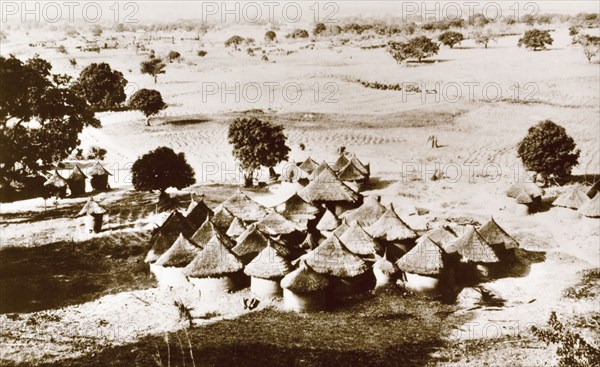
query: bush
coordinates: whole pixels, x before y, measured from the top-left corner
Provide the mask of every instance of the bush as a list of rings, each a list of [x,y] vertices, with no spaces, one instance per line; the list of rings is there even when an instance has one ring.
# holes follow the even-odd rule
[[[518,47],[524,46],[529,49],[533,49],[533,51],[537,51],[541,49],[545,49],[547,45],[553,45],[553,39],[550,34],[550,31],[537,29],[533,29],[525,32],[524,36],[518,40]]]
[[[64,54],[68,54],[68,52],[64,45],[60,45],[57,49],[57,52],[60,53]]]
[[[545,179],[552,177],[559,178],[564,178],[569,176],[573,167],[577,165],[580,154],[580,150],[576,148],[573,138],[569,136],[564,128],[549,120],[545,120],[530,128],[527,135],[518,145],[518,155],[527,169],[538,173]]]
[[[463,34],[459,32],[453,31],[446,31],[439,36],[438,39],[441,43],[453,49],[454,45],[459,44],[465,39]]]
[[[197,55],[201,57],[205,57],[207,55],[207,51],[203,50],[199,50],[197,53]]]
[[[91,146],[86,157],[88,159],[94,159],[102,161],[104,158],[107,152],[107,150],[103,148],[96,146]]]
[[[587,60],[591,63],[593,57],[598,55],[600,50],[600,37],[596,36],[584,35],[580,35],[575,38],[575,42],[581,45],[585,56]]]
[[[171,63],[174,61],[179,61],[181,57],[181,55],[179,52],[175,51],[170,51],[168,54],[167,58],[170,63]]]
[[[286,38],[290,38],[294,39],[299,38],[307,38],[309,37],[309,33],[307,30],[301,29],[295,29],[295,30],[287,35],[286,34]]]

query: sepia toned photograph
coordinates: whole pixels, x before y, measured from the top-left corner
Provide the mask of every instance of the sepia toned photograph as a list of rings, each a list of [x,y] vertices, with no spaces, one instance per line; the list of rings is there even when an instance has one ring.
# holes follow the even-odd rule
[[[248,0],[190,1],[23,1],[1,0],[0,5],[0,367],[268,367],[383,366],[410,367],[600,367],[600,3],[596,0],[553,1],[341,0],[256,1]]]

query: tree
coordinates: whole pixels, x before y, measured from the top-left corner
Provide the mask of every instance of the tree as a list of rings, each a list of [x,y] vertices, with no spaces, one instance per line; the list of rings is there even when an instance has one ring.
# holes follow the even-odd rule
[[[94,25],[92,28],[92,32],[93,36],[97,37],[101,36],[103,32],[102,27],[98,25]]]
[[[579,35],[579,28],[577,26],[573,25],[574,26],[569,27],[569,34],[571,37],[575,37],[575,36]]]
[[[84,98],[96,109],[108,109],[118,106],[126,100],[125,87],[128,83],[121,72],[111,69],[110,65],[106,63],[99,64],[93,63],[82,70],[79,77],[74,84],[74,89],[80,96]]]
[[[234,35],[224,42],[225,47],[234,47],[235,51],[237,51],[239,50],[239,46],[244,43],[244,38],[240,36],[236,35]]]
[[[475,41],[476,44],[484,45],[484,48],[487,49],[488,47],[489,42],[494,41],[492,42],[497,42],[497,36],[490,31],[486,32],[474,32],[472,36]]]
[[[228,142],[233,145],[233,155],[240,163],[241,167],[244,172],[245,186],[247,187],[252,186],[254,174],[254,172],[262,166],[268,167],[272,167],[283,160],[287,159],[290,149],[286,144],[286,137],[284,134],[282,126],[272,124],[253,117],[246,119],[237,119],[230,125],[228,133]]]
[[[593,57],[598,55],[600,51],[600,37],[596,36],[584,35],[580,35],[575,38],[577,43],[581,45],[585,56],[590,64]]]
[[[94,117],[94,113],[86,101],[77,94],[70,86],[70,76],[51,73],[51,63],[36,56],[24,62],[11,55],[9,58],[0,57],[0,89],[2,93],[0,100],[0,163],[4,164],[2,176],[21,177],[25,174],[37,171],[41,165],[58,162],[65,158],[80,144],[79,135],[85,126],[100,127],[100,121]]]
[[[207,55],[207,51],[203,50],[199,50],[197,53],[198,56],[203,57]]]
[[[553,39],[550,34],[550,31],[546,30],[532,29],[527,31],[526,31],[523,37],[519,39],[518,44],[519,47],[524,46],[529,49],[533,49],[533,51],[537,51],[541,49],[545,49],[547,45],[553,45]]]
[[[452,48],[457,44],[460,44],[465,38],[463,34],[459,32],[453,31],[446,31],[439,36],[438,39],[441,43]]]
[[[421,36],[410,39],[408,42],[389,42],[388,46],[388,50],[397,62],[400,63],[410,58],[416,59],[420,62],[424,58],[437,54],[439,50],[439,46],[429,38],[425,36]]]
[[[157,58],[151,58],[150,60],[144,61],[140,64],[140,70],[142,74],[146,74],[150,75],[154,78],[154,82],[156,85],[158,75],[166,73],[166,65],[161,59]]]
[[[196,183],[194,170],[186,161],[184,153],[176,153],[171,149],[167,147],[160,147],[155,150],[145,154],[136,160],[133,165],[131,170],[132,174],[132,182],[135,189],[139,191],[150,191],[159,190],[162,198],[166,189],[173,187],[180,190]]]
[[[167,107],[163,100],[161,95],[159,91],[154,90],[144,89],[140,89],[132,95],[129,101],[129,106],[133,109],[141,111],[146,117],[147,126],[151,126],[150,125],[149,117],[156,114]]]
[[[317,23],[314,28],[313,33],[315,36],[319,36],[319,35],[327,30],[327,28],[325,24],[323,23]]]
[[[290,38],[294,39],[299,38],[308,38],[309,36],[309,34],[307,30],[301,29],[296,29],[287,35],[286,34],[286,38]]]
[[[65,46],[64,45],[60,45],[57,49],[57,52],[60,53],[64,54],[68,54],[68,52]]]
[[[179,52],[175,51],[170,51],[167,57],[167,58],[169,61],[171,63],[176,60],[179,61],[180,57],[181,59],[181,55]]]
[[[277,36],[275,32],[273,31],[267,31],[265,34],[265,42],[267,43],[271,43],[275,41]]]
[[[564,128],[549,120],[545,120],[530,128],[527,135],[518,145],[518,154],[526,168],[539,174],[546,180],[551,177],[560,178],[566,177],[570,174],[573,167],[577,165],[580,154],[580,150],[576,148],[573,138],[569,136]]]
[[[76,68],[77,64],[77,60],[74,58],[73,58],[69,59],[69,61],[70,65],[74,68]]]

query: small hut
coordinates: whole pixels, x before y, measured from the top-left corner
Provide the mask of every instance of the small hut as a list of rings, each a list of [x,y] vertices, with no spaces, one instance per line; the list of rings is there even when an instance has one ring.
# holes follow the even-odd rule
[[[108,180],[108,176],[112,174],[102,166],[98,160],[93,166],[88,169],[88,174],[91,178],[91,185],[94,190],[100,191],[104,191],[109,189]]]
[[[312,312],[322,310],[325,305],[325,289],[328,285],[328,279],[324,276],[316,272],[308,265],[303,260],[297,269],[288,274],[282,279],[280,284],[283,289],[284,305],[286,309],[297,312]]]
[[[218,230],[224,233],[228,230],[235,217],[228,209],[224,207],[219,207],[215,212],[211,220],[214,225],[218,228]]]
[[[240,282],[240,275],[244,266],[237,256],[228,249],[222,237],[218,236],[214,236],[207,244],[204,248],[184,269],[183,274],[188,277],[189,281],[201,292],[201,297],[208,296],[209,299],[217,295],[235,290]]]
[[[444,282],[452,282],[452,276],[446,267],[445,257],[445,253],[441,246],[427,237],[418,244],[401,258],[397,263],[398,267],[405,273],[406,277],[405,287],[412,291],[426,293],[437,293],[440,289],[440,285]]]
[[[581,215],[592,218],[600,218],[600,193],[597,193],[594,198],[590,200],[585,204],[580,207],[578,211]]]
[[[245,232],[247,228],[241,219],[235,217],[226,232],[226,235],[230,238],[234,240],[238,238],[241,234]]]
[[[84,220],[86,229],[91,233],[98,233],[102,231],[103,218],[107,211],[98,204],[93,198],[89,198],[86,203],[78,214],[78,216],[85,215],[85,219]]]
[[[76,196],[81,195],[85,193],[85,186],[87,177],[80,168],[79,166],[75,165],[70,175],[67,180],[71,196]]]
[[[307,186],[298,193],[305,201],[317,206],[325,205],[331,211],[338,215],[349,209],[354,208],[362,203],[362,195],[354,191],[343,182],[339,180],[332,169],[324,163],[322,170]],[[313,172],[317,172],[321,167]]]
[[[376,254],[376,260],[373,266],[373,273],[376,281],[375,288],[380,288],[389,286],[395,284],[396,279],[400,276],[405,281],[403,274],[395,263],[389,260],[386,253],[381,257]]]
[[[232,250],[234,254],[240,258],[243,263],[247,264],[259,254],[269,243],[270,239],[267,235],[263,233],[257,228],[256,224],[251,224],[243,234],[238,237],[237,244]],[[271,241],[271,245],[277,249],[278,253],[287,258],[291,255],[290,251],[282,244],[276,241]]]
[[[298,224],[289,220],[279,213],[273,210],[266,216],[257,223],[257,228],[263,232],[273,236],[282,235],[289,235],[295,232],[301,231]]]
[[[212,218],[214,213],[204,202],[202,197],[199,201],[192,200],[184,215],[197,229],[205,223],[207,219]]]
[[[374,223],[386,212],[386,208],[379,202],[379,197],[373,196],[369,196],[364,199],[364,203],[358,208],[347,211],[340,216],[345,219],[350,224],[357,222],[366,227],[370,226]]]
[[[478,231],[482,238],[491,246],[495,253],[501,261],[511,263],[515,261],[515,250],[520,247],[517,241],[510,236],[492,217],[489,221],[482,226]]]
[[[164,252],[168,250],[178,237],[180,233],[187,237],[191,237],[195,230],[194,226],[178,211],[173,211],[162,224],[154,232],[150,240],[150,244],[151,248],[146,257],[144,262],[151,263],[156,261]]]
[[[319,208],[307,202],[303,199],[296,193],[290,197],[283,203],[276,207],[277,211],[279,212],[289,219],[298,223],[302,223],[305,227],[309,221],[314,220],[320,211]]]
[[[156,277],[159,287],[172,289],[175,288],[182,288],[187,287],[189,283],[183,273],[183,269],[199,254],[202,248],[198,246],[189,240],[181,233],[177,239],[170,248],[159,257],[156,262],[150,265],[150,270]]]
[[[50,196],[62,197],[66,197],[66,192],[68,185],[67,180],[64,179],[56,169],[49,178],[48,178],[44,184],[44,188],[45,187]]]
[[[244,270],[245,274],[251,277],[251,289],[252,293],[260,298],[268,299],[282,295],[282,289],[280,285],[280,281],[284,276],[292,271],[292,265],[273,247],[269,241],[268,245],[246,266]]]
[[[343,181],[351,183],[355,185],[361,189],[368,181],[368,176],[359,170],[352,162],[348,162],[348,164],[341,169],[338,173],[338,178]]]
[[[493,249],[475,228],[470,226],[463,235],[458,238],[452,247],[447,248],[446,251],[451,254],[455,250],[460,255],[462,263],[474,265],[478,276],[485,278],[492,276],[496,273],[496,265],[500,263],[500,260]]]
[[[317,224],[316,229],[320,231],[324,236],[328,237],[341,223],[340,219],[332,212],[327,209]]]
[[[340,154],[337,160],[330,166],[333,171],[337,173],[339,172],[350,163],[351,163],[347,156],[345,152],[341,154]]]
[[[553,202],[553,206],[563,207],[576,210],[585,204],[590,200],[586,193],[582,189],[578,184],[565,192],[561,195]]]
[[[400,246],[406,252],[414,240],[418,237],[417,233],[402,220],[395,211],[393,206],[391,203],[390,206],[386,212],[374,223],[366,229],[368,233],[370,233],[372,237],[390,243],[394,243]]]
[[[363,227],[357,222],[356,222],[339,237],[341,242],[354,254],[371,259],[374,259],[376,254],[382,251],[381,247],[373,237],[365,231]]]
[[[331,234],[339,238],[348,230],[351,228],[345,220],[342,220],[342,222]]]
[[[319,166],[319,164],[311,158],[309,156],[306,160],[299,165],[299,168],[303,171],[308,175],[312,174],[314,170],[316,170]]]
[[[224,239],[226,239],[226,237],[213,223],[211,219],[209,219],[197,230],[193,234],[191,237],[191,241],[195,244],[203,248],[214,236],[219,236]],[[234,246],[232,242],[227,239],[226,244],[228,248],[232,248]]]
[[[263,218],[267,215],[267,209],[253,200],[240,190],[238,188],[237,192],[221,204],[220,207],[226,208],[230,213],[248,223],[256,222]]]
[[[418,243],[428,238],[445,248],[452,245],[456,241],[457,237],[456,233],[450,227],[446,226],[442,226],[435,228],[428,231],[425,234],[418,238],[416,242]]]
[[[367,181],[369,181],[368,180],[370,176],[370,164],[364,164],[355,156],[357,155],[352,154],[351,157],[350,162],[365,176]]]

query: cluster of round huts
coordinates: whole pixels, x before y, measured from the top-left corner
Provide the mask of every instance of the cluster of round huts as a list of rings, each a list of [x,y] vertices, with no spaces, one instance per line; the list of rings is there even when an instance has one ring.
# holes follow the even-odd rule
[[[48,177],[44,184],[46,191],[50,196],[65,197],[68,189],[70,196],[77,196],[85,194],[86,190],[86,181],[89,177],[92,189],[96,191],[104,191],[109,189],[108,178],[111,174],[100,162],[96,162],[86,169],[87,176],[79,165],[74,165],[68,177],[63,177],[58,170],[53,171]]]
[[[248,287],[256,297],[266,299],[282,296],[288,309],[302,312],[323,309],[328,299],[335,299],[379,287],[389,286],[402,282],[409,290],[431,293],[452,289],[457,271],[468,269],[480,279],[494,276],[499,268],[506,267],[514,261],[514,251],[520,245],[492,219],[480,228],[473,227],[454,229],[443,227],[432,229],[421,236],[402,220],[392,205],[384,206],[377,197],[364,197],[340,179],[333,169],[325,163],[313,168],[321,170],[304,187],[281,203],[271,208],[264,207],[239,190],[213,210],[201,200],[193,201],[185,212],[174,211],[153,234],[150,240],[150,249],[146,258],[161,287],[170,290],[199,291],[200,299],[210,299],[220,294]]]

